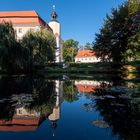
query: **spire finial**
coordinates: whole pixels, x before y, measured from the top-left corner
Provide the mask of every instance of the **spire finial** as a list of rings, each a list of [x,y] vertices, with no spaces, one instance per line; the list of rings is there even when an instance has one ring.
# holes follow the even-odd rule
[[[55,11],[55,5],[53,5],[53,11]]]
[[[51,14],[51,17],[52,21],[57,21],[57,18],[58,16],[56,12],[56,7],[57,6],[53,5],[53,10]]]

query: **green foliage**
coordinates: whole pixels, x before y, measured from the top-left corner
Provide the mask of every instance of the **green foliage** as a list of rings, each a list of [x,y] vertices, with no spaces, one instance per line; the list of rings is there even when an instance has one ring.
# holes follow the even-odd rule
[[[29,58],[28,55],[28,51],[27,49],[22,47],[16,40],[16,38],[14,30],[11,23],[6,23],[4,22],[0,24],[0,65],[2,70],[11,73],[16,71],[16,72],[25,70],[27,67]]]
[[[129,14],[132,14],[138,11],[140,11],[140,1],[138,0],[128,0],[129,2]]]
[[[79,48],[79,50],[92,50],[92,44],[90,44],[89,42],[84,45],[81,45]]]
[[[94,43],[92,44],[94,45],[93,49],[96,50],[96,54],[95,55],[100,58],[101,58],[102,61],[112,61],[115,63],[121,63],[134,59],[135,57],[136,52],[139,51],[140,43],[139,44],[140,38],[140,28],[139,24],[140,18],[140,13],[134,13],[134,14],[130,16],[129,12],[129,8],[128,3],[127,3],[117,8],[119,9],[114,9],[112,10],[112,14],[111,16],[107,16],[107,18],[104,23],[103,27],[100,29],[100,33],[98,34],[96,34],[96,38]]]
[[[73,81],[70,82],[69,80],[67,83],[66,81],[63,85],[63,90],[62,94],[63,92],[63,97],[66,101],[70,102],[70,103],[75,101],[78,100],[77,91],[75,86],[74,85]]]
[[[46,62],[51,62],[55,60],[55,49],[56,43],[54,35],[51,32],[43,30],[34,32],[29,32],[24,36],[23,40],[17,41],[14,29],[13,28],[11,23],[4,22],[0,24],[0,69],[5,72],[12,73],[24,72],[28,72],[33,70],[33,66],[36,65],[44,64]]]
[[[32,64],[43,64],[47,62],[53,62],[55,59],[55,49],[56,43],[54,35],[51,32],[47,31],[47,32],[44,30],[39,30],[41,31],[31,32],[31,31],[26,34],[23,38],[22,42],[23,46],[29,49],[30,55],[31,60]]]
[[[68,39],[70,40],[66,40],[63,44],[62,52],[63,54],[63,60],[66,61],[70,62],[74,62],[74,58],[76,55],[78,50],[78,46],[79,42],[72,39]]]
[[[46,117],[46,115],[51,114],[55,105],[55,100],[56,102],[55,96],[56,92],[55,91],[55,83],[51,81],[48,81],[43,78],[36,78],[38,79],[34,79],[33,82],[34,91],[33,94],[33,101],[29,106],[25,106],[29,109],[27,110],[33,111],[35,110],[36,112],[40,112],[41,115]]]
[[[127,44],[132,52],[132,56],[137,60],[138,60],[137,58],[139,57],[140,51],[140,12],[138,12],[134,13],[134,14],[130,16],[130,28],[131,32],[132,32],[130,37],[128,39],[128,44]]]

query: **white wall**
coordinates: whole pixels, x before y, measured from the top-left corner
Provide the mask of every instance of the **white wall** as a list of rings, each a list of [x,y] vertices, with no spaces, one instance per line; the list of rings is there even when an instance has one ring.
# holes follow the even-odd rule
[[[41,27],[38,25],[15,25],[13,26],[17,36],[17,40],[21,40],[26,33],[31,30],[36,31],[36,30],[40,30]]]
[[[60,38],[61,34],[61,24],[60,23],[55,21],[51,21],[50,23],[49,21],[49,25],[52,29],[55,36],[59,36]]]
[[[59,22],[55,21],[51,21],[50,23],[49,21],[49,26],[52,28],[53,32],[54,36],[55,34],[56,40],[56,49],[57,47],[56,51],[55,56],[56,54],[56,62],[59,62],[57,63],[62,62],[62,49],[61,51],[62,47],[62,46],[60,42],[61,34],[61,24]]]
[[[98,59],[95,57],[85,57],[81,58],[75,58],[75,62],[81,62],[85,63],[92,62],[100,62],[100,59]]]

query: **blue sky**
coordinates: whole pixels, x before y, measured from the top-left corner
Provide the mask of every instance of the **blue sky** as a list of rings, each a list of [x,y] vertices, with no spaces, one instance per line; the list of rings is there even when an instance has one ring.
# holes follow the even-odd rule
[[[47,22],[51,21],[50,20],[50,14],[52,10],[52,5],[55,4],[56,6],[56,10],[59,16],[59,22],[61,22],[62,26],[62,37],[64,40],[69,39],[73,39],[79,41],[81,45],[83,45],[87,42],[91,42],[94,41],[95,35],[99,30],[99,29],[102,25],[107,13],[110,13],[112,8],[114,8],[126,1],[127,0],[0,0],[0,11],[7,11],[28,10],[33,10],[37,11],[40,16]]]

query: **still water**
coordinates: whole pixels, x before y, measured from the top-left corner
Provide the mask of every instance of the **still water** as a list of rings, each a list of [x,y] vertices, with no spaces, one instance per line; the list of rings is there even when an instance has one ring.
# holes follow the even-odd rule
[[[73,77],[64,76],[54,77],[39,77],[23,76],[15,76],[11,77],[1,76],[0,81],[0,140],[69,140],[139,140],[140,136],[140,85],[140,81],[138,77],[132,77],[134,76],[127,77],[113,76],[109,75],[105,76],[95,75],[97,76]]]

